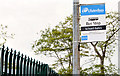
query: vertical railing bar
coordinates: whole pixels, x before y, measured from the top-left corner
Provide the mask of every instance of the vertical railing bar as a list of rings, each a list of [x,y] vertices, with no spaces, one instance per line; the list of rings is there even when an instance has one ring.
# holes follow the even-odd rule
[[[34,76],[35,72],[34,74],[35,66],[35,60],[34,58],[33,65],[33,76]]]
[[[49,76],[51,76],[51,67],[50,70]]]
[[[41,68],[43,68],[41,70],[42,76],[46,75],[45,74],[45,64],[42,64]]]
[[[15,49],[13,56],[13,76],[15,76],[15,67],[16,63],[15,65],[16,57],[16,51]]]
[[[5,76],[7,75],[7,71],[8,61],[8,49],[9,51],[8,46],[6,51],[5,58]]]
[[[44,76],[46,76],[46,64],[44,64]]]
[[[53,74],[53,70],[51,70],[52,75]]]
[[[37,71],[39,75],[40,71],[40,62],[39,60],[38,67],[38,71]]]
[[[46,73],[46,68],[47,70],[46,65],[45,63],[44,71],[44,75],[47,76]]]
[[[23,73],[23,76],[25,76],[26,72],[26,60],[27,56],[25,54],[24,62],[24,66],[23,71],[24,69]]]
[[[32,64],[32,59],[31,57],[30,66],[30,76],[31,76],[32,72],[31,74]]]
[[[47,76],[49,76],[50,71],[48,70],[50,69],[47,63]]]
[[[9,62],[9,76],[11,76],[12,64],[12,54],[13,50],[11,49],[10,53]]]
[[[46,64],[46,76],[48,76],[48,64]]]
[[[46,69],[46,64],[44,64],[44,76],[48,76],[46,75],[46,71],[47,67]]]
[[[35,72],[35,76],[37,76],[38,70],[38,61],[36,61],[36,65]]]
[[[28,55],[27,67],[27,76],[29,75],[29,63],[30,59]]]
[[[53,74],[53,69],[52,71],[52,76]]]
[[[41,75],[43,75],[44,67],[43,69],[44,65],[42,62],[41,67]]]
[[[16,75],[19,76],[19,63],[20,55],[19,57],[20,53],[21,52],[18,52],[17,57],[17,66]]]
[[[5,49],[4,44],[1,51],[1,57],[0,68],[1,66],[0,71],[0,76],[3,75],[3,69],[4,57],[4,50],[5,52],[4,47]]]
[[[42,63],[40,68],[41,72],[40,74],[42,75],[43,74],[43,70],[42,69],[43,65]]]
[[[41,75],[41,64],[39,60],[39,65],[38,69],[39,73],[39,76]]]
[[[20,67],[20,76],[22,76],[22,70],[23,58],[23,53],[21,56]]]
[[[44,71],[45,75],[46,76],[47,76],[47,64],[45,64],[45,68],[44,66],[45,72]]]

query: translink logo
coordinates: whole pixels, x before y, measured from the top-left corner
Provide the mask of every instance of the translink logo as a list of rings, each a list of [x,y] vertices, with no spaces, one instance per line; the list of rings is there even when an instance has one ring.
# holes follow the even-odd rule
[[[98,9],[100,8],[96,9],[93,9],[83,8],[82,13],[87,13],[85,12],[91,13],[98,12],[101,13],[99,12],[104,12],[104,9]]]
[[[81,16],[90,15],[100,15],[105,14],[105,4],[99,4],[97,5],[81,5]]]

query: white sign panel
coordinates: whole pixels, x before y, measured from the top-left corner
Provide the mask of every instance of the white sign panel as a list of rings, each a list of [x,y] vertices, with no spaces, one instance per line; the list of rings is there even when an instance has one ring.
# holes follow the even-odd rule
[[[82,27],[89,26],[95,26],[98,25],[96,26],[102,25],[106,25],[106,22],[105,15],[89,15],[87,16],[81,16],[81,18],[80,22]]]
[[[80,21],[81,25],[81,42],[86,42],[101,41],[105,41],[106,39],[106,26],[105,11],[105,4],[95,4],[93,5],[81,5],[81,17]]]
[[[81,42],[88,42],[99,41],[97,40],[101,41],[105,41],[106,39],[106,32],[104,31],[95,31],[97,32],[93,31],[85,31],[87,32],[82,32],[81,35]]]

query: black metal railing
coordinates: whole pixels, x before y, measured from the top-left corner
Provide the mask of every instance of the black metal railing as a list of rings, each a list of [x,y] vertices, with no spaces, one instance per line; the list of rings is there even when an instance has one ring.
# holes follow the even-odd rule
[[[14,51],[11,49],[10,51],[8,47],[6,48],[3,46],[1,50],[1,59],[0,66],[1,64],[0,71],[0,75],[3,76],[58,76],[58,74],[52,69],[47,65],[49,64],[44,64],[39,61],[37,61],[34,59],[29,57],[29,56],[27,57],[26,55],[20,54],[20,52],[17,53],[16,50]]]

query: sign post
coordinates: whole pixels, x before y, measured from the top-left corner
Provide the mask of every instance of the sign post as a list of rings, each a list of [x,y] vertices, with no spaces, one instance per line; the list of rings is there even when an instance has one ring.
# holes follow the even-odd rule
[[[118,73],[120,76],[120,29],[118,32]],[[119,27],[117,28],[120,28],[120,0],[118,3],[118,19]]]
[[[79,76],[80,74],[80,51],[78,51],[78,41],[80,41],[80,37],[79,28],[79,0],[73,0],[73,76],[75,75],[76,76],[76,75]]]
[[[95,4],[85,5],[81,5],[81,17],[80,21],[81,23],[81,42],[88,42],[101,41],[105,41],[106,39],[106,26],[105,11],[105,4],[103,3],[101,4]]]

